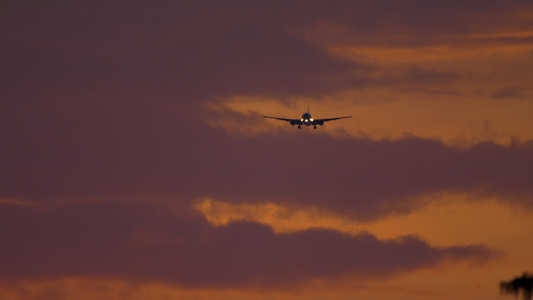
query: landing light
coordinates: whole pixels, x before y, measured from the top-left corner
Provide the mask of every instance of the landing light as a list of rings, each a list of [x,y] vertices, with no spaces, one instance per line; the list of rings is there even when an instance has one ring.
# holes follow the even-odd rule
[[[305,119],[301,119],[302,123],[304,120]]]
[[[313,119],[311,117],[310,121],[313,122]]]

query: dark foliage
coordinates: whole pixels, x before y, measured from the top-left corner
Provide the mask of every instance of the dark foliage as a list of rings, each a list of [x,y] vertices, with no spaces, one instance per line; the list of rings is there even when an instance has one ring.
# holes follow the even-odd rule
[[[519,294],[520,290],[522,290],[523,296],[525,300],[529,300],[532,299],[533,283],[533,275],[526,272],[521,277],[517,277],[512,280],[508,282],[504,281],[500,283],[501,290],[507,293],[511,293],[515,295]]]

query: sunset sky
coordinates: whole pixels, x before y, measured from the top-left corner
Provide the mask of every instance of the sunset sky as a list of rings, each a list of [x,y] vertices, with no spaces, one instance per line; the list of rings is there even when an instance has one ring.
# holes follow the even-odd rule
[[[0,300],[134,299],[343,300],[514,299],[500,294],[499,284],[533,268],[533,1],[413,0],[339,1],[236,0],[218,1],[5,1],[0,2]],[[313,118],[354,117],[299,130],[286,122],[262,118],[266,115],[297,119],[309,108]]]

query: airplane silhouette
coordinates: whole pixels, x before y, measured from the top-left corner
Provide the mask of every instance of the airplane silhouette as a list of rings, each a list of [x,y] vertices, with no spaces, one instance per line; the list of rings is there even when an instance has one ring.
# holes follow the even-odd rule
[[[308,106],[308,111],[302,114],[302,115],[301,119],[291,119],[275,117],[267,116],[263,116],[264,118],[268,118],[285,121],[289,122],[292,125],[298,125],[298,129],[301,129],[301,125],[309,126],[313,125],[316,130],[318,125],[322,126],[325,122],[342,119],[346,118],[350,118],[353,116],[346,116],[333,118],[319,119],[314,119],[312,118],[310,113],[309,112],[309,108]]]

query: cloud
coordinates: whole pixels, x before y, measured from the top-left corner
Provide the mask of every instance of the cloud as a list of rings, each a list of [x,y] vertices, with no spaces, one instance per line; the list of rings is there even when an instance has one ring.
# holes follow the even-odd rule
[[[527,97],[527,56],[515,55],[531,49],[531,1],[504,2],[452,1],[434,3],[425,1],[335,1],[311,3],[307,1],[271,1],[251,4],[247,1],[201,1],[186,3],[157,0],[149,3],[96,1],[73,4],[63,0],[27,6],[11,0],[0,12],[0,75],[3,79],[0,91],[0,199],[0,224],[2,277],[24,278],[77,276],[116,277],[186,286],[281,287],[309,282],[315,278],[361,277],[376,278],[392,276],[453,261],[484,262],[496,256],[494,251],[479,245],[436,248],[414,235],[397,240],[380,240],[369,234],[351,236],[325,229],[275,234],[270,227],[250,222],[235,222],[216,228],[194,212],[172,215],[155,206],[112,202],[74,204],[89,199],[172,196],[182,207],[208,197],[229,205],[270,203],[290,209],[342,213],[367,221],[417,210],[428,195],[453,192],[497,197],[502,202],[532,207],[533,143],[516,141],[505,147],[485,142],[464,150],[450,147],[437,140],[410,137],[394,140],[331,137],[327,132],[301,132],[291,135],[260,131],[248,136],[230,134],[238,126],[262,127],[267,125],[257,112],[207,111],[205,106],[224,107],[225,101],[237,95],[249,100],[264,97],[290,105],[288,98],[331,99],[355,89],[366,92],[367,99],[398,100],[426,94],[446,96],[476,96],[502,98]],[[501,50],[510,47],[513,59],[507,61],[494,56],[493,46]],[[64,206],[40,210],[32,206],[61,202]],[[228,123],[229,133],[216,126],[217,121]],[[498,124],[493,117],[486,124]]]
[[[492,97],[498,99],[503,99],[507,98],[516,99],[522,99],[527,97],[523,93],[528,90],[527,88],[518,86],[508,86],[497,91],[492,94]]]
[[[229,136],[221,129],[207,127],[202,120],[198,120],[199,112],[186,107],[178,114],[181,107],[163,103],[164,109],[152,111],[143,104],[106,108],[106,113],[95,118],[85,117],[78,122],[76,114],[63,119],[43,117],[13,128],[4,138],[2,153],[5,158],[1,172],[3,198],[40,201],[67,198],[101,197],[111,195],[156,194],[178,194],[190,201],[206,196],[225,202],[246,203],[261,203],[270,202],[307,207],[314,206],[333,211],[349,211],[359,218],[370,219],[393,212],[407,212],[420,205],[413,200],[421,196],[442,192],[474,192],[499,197],[504,201],[531,204],[531,184],[533,160],[530,142],[505,147],[490,143],[482,143],[467,149],[459,149],[444,145],[441,141],[409,137],[403,139],[378,141],[362,138],[343,140],[318,132],[300,132],[296,135],[261,134],[254,137]],[[258,116],[256,123],[265,122]]]
[[[21,75],[8,82],[8,92],[12,97],[25,87],[33,90],[35,94],[64,92],[68,93],[99,89],[154,89],[165,90],[181,98],[181,102],[193,102],[218,95],[258,93],[269,95],[311,94],[330,91],[335,84],[326,78],[333,78],[358,67],[357,63],[330,57],[324,49],[288,33],[287,28],[292,26],[286,22],[279,24],[271,20],[270,10],[264,11],[252,5],[238,1],[221,4],[179,4],[162,1],[159,6],[131,3],[126,6],[114,4],[93,3],[89,5],[48,7],[49,13],[44,14],[31,8],[13,7],[11,13],[16,14],[18,18],[6,17],[6,25],[18,24],[5,43],[8,49],[28,48],[32,51],[10,51],[6,62],[13,68],[3,69],[3,75],[10,76],[14,73]],[[287,19],[296,22],[305,17],[290,18],[286,15],[293,9],[291,5],[284,4],[279,7],[280,19]],[[27,74],[33,74],[33,80],[23,80]],[[278,10],[274,4],[268,7]],[[89,11],[93,11],[96,17],[92,17]]]
[[[490,1],[481,6],[477,1],[453,1],[428,3],[424,1],[394,1],[386,0],[369,2],[353,2],[349,5],[341,1],[335,2],[322,12],[316,15],[317,22],[303,29],[309,39],[316,41],[320,41],[332,46],[346,46],[350,45],[365,46],[380,46],[396,48],[411,48],[441,45],[463,45],[467,42],[480,43],[479,37],[485,37],[496,32],[504,34],[503,38],[508,40],[502,42],[518,43],[529,42],[525,40],[517,40],[511,35],[506,37],[505,34],[515,31],[526,32],[531,28],[531,24],[525,20],[529,17],[525,12],[531,9],[531,4],[526,1],[520,1],[507,6],[495,1]],[[494,40],[487,39],[486,44],[494,43]]]
[[[317,132],[300,132],[296,135],[261,134],[254,137],[230,136],[220,129],[207,127],[202,119],[202,111],[161,98],[151,103],[143,101],[150,96],[138,95],[122,106],[112,100],[103,107],[88,103],[86,107],[64,107],[69,113],[57,112],[55,106],[29,108],[25,117],[15,114],[2,120],[11,125],[3,128],[2,166],[2,198],[40,201],[49,199],[96,197],[112,195],[153,194],[177,194],[191,200],[207,196],[226,202],[249,203],[271,202],[301,206],[317,206],[328,210],[353,212],[358,218],[374,218],[393,211],[408,212],[420,205],[412,201],[422,195],[448,191],[478,192],[497,196],[512,202],[531,199],[532,191],[528,180],[533,177],[531,142],[505,147],[485,142],[465,150],[446,146],[440,141],[409,137],[403,139],[378,141],[362,138],[342,140]],[[265,122],[257,115],[254,121],[247,117],[245,122]]]
[[[274,95],[280,97],[290,95],[318,95],[334,91],[339,88],[364,87],[368,81],[360,74],[376,69],[378,65],[367,65],[357,61],[332,57],[326,49],[339,43],[359,47],[379,45],[396,48],[408,48],[420,46],[465,44],[472,35],[490,33],[504,25],[499,43],[531,43],[527,37],[506,36],[506,32],[527,28],[522,18],[517,17],[530,3],[521,1],[507,4],[492,2],[480,6],[476,1],[453,1],[428,4],[423,1],[398,2],[389,0],[368,3],[336,1],[325,4],[296,1],[288,4],[279,0],[260,5],[237,1],[185,4],[159,0],[157,5],[130,2],[126,5],[115,3],[95,2],[73,5],[60,2],[29,7],[10,3],[2,12],[2,26],[5,37],[2,46],[2,74],[7,80],[3,96],[16,97],[21,93],[36,96],[61,93],[85,92],[97,89],[108,89],[164,90],[184,102],[204,101],[217,95],[248,94]],[[493,22],[495,13],[502,22]],[[333,38],[317,43],[326,36]],[[494,43],[489,36],[487,44]]]
[[[459,246],[436,248],[413,236],[407,236],[397,240],[380,240],[369,234],[351,236],[330,230],[313,229],[289,234],[275,234],[271,228],[255,223],[232,223],[223,227],[211,227],[201,216],[188,214],[173,215],[164,212],[153,205],[113,202],[81,203],[45,210],[37,210],[23,206],[5,204],[0,206],[0,235],[5,244],[0,250],[2,266],[1,276],[5,278],[48,278],[78,276],[101,277],[116,277],[132,280],[165,282],[181,286],[241,287],[248,286],[285,288],[307,282],[316,278],[331,279],[347,275],[374,278],[380,276],[390,276],[423,268],[430,268],[445,261],[473,261],[481,264],[496,257],[498,253],[481,245]],[[144,244],[137,243],[144,236]],[[140,227],[144,234],[139,237]]]

